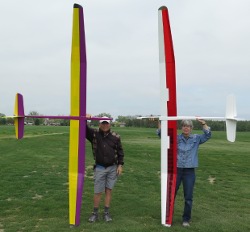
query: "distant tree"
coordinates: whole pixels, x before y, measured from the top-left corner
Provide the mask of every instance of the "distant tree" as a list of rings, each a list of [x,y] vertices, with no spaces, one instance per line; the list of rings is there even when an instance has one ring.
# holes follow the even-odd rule
[[[105,117],[112,118],[111,114],[107,113],[101,113],[96,116],[98,117]]]
[[[126,118],[128,117],[119,115],[116,121],[119,122],[124,122],[128,119]]]
[[[42,118],[30,118],[26,120],[28,121],[26,122],[31,122],[35,125],[40,125],[44,124],[44,119]],[[40,114],[36,111],[29,111],[31,112],[27,115],[34,116],[35,116],[42,115]]]
[[[2,125],[6,125],[6,120],[7,122],[6,118],[2,118],[6,116],[5,114],[0,113],[0,124]]]
[[[240,132],[246,131],[250,131],[250,121],[241,121],[237,122],[237,131],[242,131]]]
[[[125,126],[128,127],[140,127],[157,128],[158,126],[158,119],[138,119],[136,118],[140,116],[139,115],[136,115],[132,116],[118,116],[117,122],[118,121],[120,123],[125,123]]]
[[[32,115],[30,116],[34,115],[33,116],[41,115],[36,111],[29,111],[31,112],[27,115]]]
[[[250,121],[245,121],[246,127],[246,131],[250,131]]]
[[[7,118],[6,120],[6,124],[10,124],[13,125],[14,123],[14,118]]]
[[[34,123],[36,125],[40,125],[40,120],[37,118],[35,118]]]
[[[63,126],[69,126],[70,124],[70,120],[67,120],[64,119],[60,120],[60,125]]]

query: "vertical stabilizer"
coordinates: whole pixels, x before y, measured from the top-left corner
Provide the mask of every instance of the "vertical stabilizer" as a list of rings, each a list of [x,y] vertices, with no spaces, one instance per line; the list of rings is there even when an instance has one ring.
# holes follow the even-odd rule
[[[237,121],[234,119],[226,119],[226,124],[227,136],[227,140],[231,142],[235,142],[236,134],[236,127]]]
[[[227,98],[226,115],[226,126],[227,136],[227,140],[231,142],[234,142],[236,137],[236,126],[237,122],[236,117],[237,116],[236,103],[235,96],[233,95],[229,95]]]
[[[228,118],[235,119],[237,116],[236,103],[235,96],[231,94],[231,96],[230,94],[227,98],[226,114],[226,118]]]

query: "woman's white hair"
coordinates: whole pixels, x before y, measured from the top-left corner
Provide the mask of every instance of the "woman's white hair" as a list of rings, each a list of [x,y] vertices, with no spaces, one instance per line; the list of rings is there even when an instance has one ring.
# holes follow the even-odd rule
[[[190,120],[182,120],[181,122],[181,126],[191,126],[189,127],[193,128],[193,122]]]

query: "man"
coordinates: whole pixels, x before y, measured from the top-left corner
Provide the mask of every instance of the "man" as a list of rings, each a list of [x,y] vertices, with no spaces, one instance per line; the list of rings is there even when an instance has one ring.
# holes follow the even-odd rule
[[[86,137],[91,143],[95,162],[94,169],[94,209],[89,219],[89,222],[95,222],[98,218],[98,212],[99,206],[101,199],[102,193],[105,192],[104,220],[108,222],[113,220],[112,219],[109,213],[109,209],[111,200],[112,190],[116,182],[118,176],[121,175],[124,162],[124,155],[120,137],[117,133],[111,131],[110,128],[111,127],[110,120],[103,119],[99,121],[99,129],[94,129],[87,126],[86,129]]]
[[[199,145],[206,142],[211,136],[211,132],[210,127],[208,127],[205,121],[201,119],[197,119],[202,126],[203,134],[192,134],[193,124],[191,120],[184,120],[181,122],[182,128],[182,134],[178,135],[177,140],[178,145],[177,162],[177,172],[176,191],[176,195],[178,190],[181,183],[183,183],[183,188],[185,201],[184,210],[182,218],[182,226],[186,227],[190,226],[191,215],[193,196],[193,192],[195,181],[195,170],[198,166],[198,151]]]

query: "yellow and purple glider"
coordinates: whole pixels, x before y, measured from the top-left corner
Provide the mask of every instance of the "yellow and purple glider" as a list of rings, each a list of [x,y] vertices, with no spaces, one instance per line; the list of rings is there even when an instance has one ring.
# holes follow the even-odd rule
[[[36,116],[25,115],[24,111],[23,96],[19,93],[16,94],[14,114],[14,119],[16,138],[19,139],[23,138],[24,134],[24,118],[42,118],[65,119],[70,120],[69,158],[69,224],[74,225],[80,225],[80,215],[84,182],[85,164],[85,157],[86,123],[88,119],[95,120],[99,120],[104,118],[92,117],[90,118],[86,117],[86,92],[87,76],[86,45],[85,41],[84,18],[82,5],[74,4],[73,13],[72,49],[71,54],[71,110],[70,116]]]

